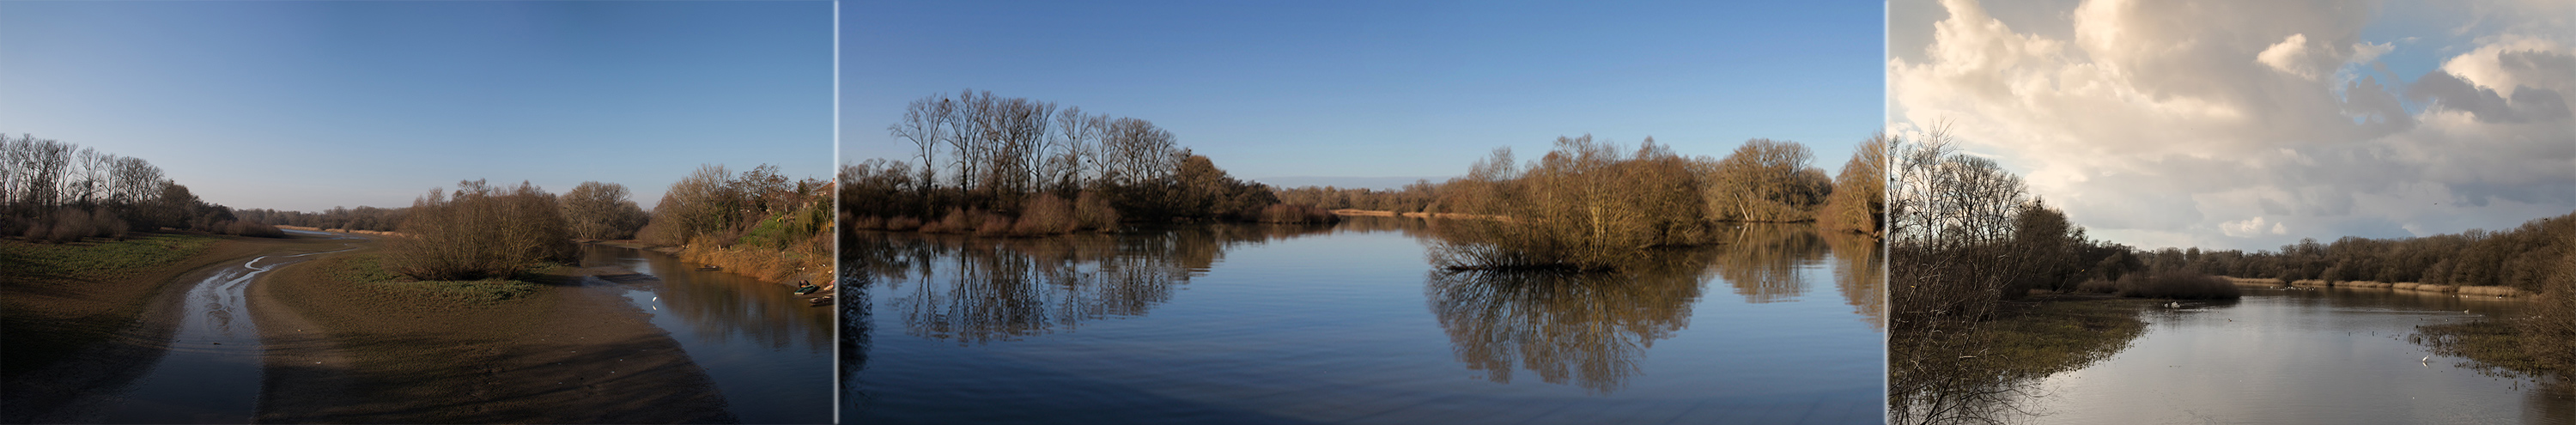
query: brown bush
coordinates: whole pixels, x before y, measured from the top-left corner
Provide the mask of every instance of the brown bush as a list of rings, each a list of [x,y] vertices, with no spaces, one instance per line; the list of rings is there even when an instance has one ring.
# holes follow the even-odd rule
[[[1077,196],[1073,213],[1077,228],[1108,231],[1116,229],[1118,223],[1121,219],[1120,214],[1116,209],[1112,207],[1107,199],[1091,191],[1084,191]]]
[[[1340,222],[1340,217],[1327,210],[1309,205],[1295,204],[1273,204],[1261,211],[1258,221],[1270,223],[1327,224]]]
[[[974,233],[978,236],[1006,236],[1011,235],[1013,222],[1008,216],[987,213],[983,215]]]
[[[896,216],[885,221],[881,229],[892,231],[909,231],[922,228],[923,224],[921,220],[908,216]]]
[[[1032,198],[1023,204],[1023,211],[1011,233],[1018,235],[1045,235],[1069,233],[1077,229],[1078,224],[1072,205],[1068,202],[1051,194],[1042,194]]]
[[[542,262],[575,260],[578,250],[555,197],[526,182],[514,189],[500,189],[478,180],[460,182],[452,198],[435,189],[415,202],[401,231],[409,237],[391,239],[388,270],[422,280],[475,280],[510,277]]]
[[[2234,283],[2223,278],[2188,271],[2172,270],[2162,270],[2148,273],[2134,273],[2121,277],[2116,283],[2119,296],[2143,298],[2201,299],[2233,299],[2241,297],[2241,291]]]
[[[2076,287],[2076,291],[2087,293],[2114,293],[2118,292],[2118,288],[2115,282],[2098,279],[2093,279],[2081,283]]]
[[[285,232],[273,226],[257,222],[245,220],[236,220],[224,226],[224,233],[243,236],[273,238],[282,238],[287,236]]]

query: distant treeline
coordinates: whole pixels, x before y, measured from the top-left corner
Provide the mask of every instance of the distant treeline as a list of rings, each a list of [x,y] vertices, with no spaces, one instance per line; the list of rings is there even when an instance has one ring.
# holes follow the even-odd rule
[[[1814,222],[1837,231],[1877,234],[1884,209],[1881,180],[1886,142],[1883,135],[1862,144],[1837,177],[1826,177],[1821,169],[1810,166],[1813,153],[1797,142],[1752,139],[1724,158],[1700,157],[1682,158],[1647,137],[1640,151],[1603,166],[1627,168],[1631,184],[1650,175],[1683,184],[1664,188],[1669,198],[1689,198],[1698,208],[1687,213],[1699,220],[1721,222]],[[1275,189],[1283,203],[1310,205],[1327,209],[1355,209],[1399,212],[1454,213],[1509,216],[1508,203],[1496,202],[1495,197],[1509,194],[1501,189],[1517,183],[1519,167],[1535,170],[1550,163],[1544,159],[1520,166],[1512,165],[1513,153],[1505,147],[1472,168],[1470,175],[1439,183],[1421,181],[1393,190],[1309,186]],[[1588,136],[1561,139],[1552,154],[1598,161],[1610,158]],[[1569,171],[1537,173],[1546,176],[1566,175]],[[1586,154],[1568,147],[1597,151]],[[1562,166],[1580,166],[1570,161]]]
[[[1457,243],[1444,243],[1434,249],[1435,260],[1452,269],[1572,268],[1597,269],[1616,267],[1617,259],[1643,247],[1712,243],[1713,227],[1723,222],[1793,222],[1817,220],[1819,209],[1859,213],[1830,215],[1822,224],[1828,230],[1876,235],[1880,213],[1876,165],[1887,140],[1878,136],[1862,143],[1839,183],[1865,192],[1833,197],[1838,182],[1808,164],[1813,155],[1800,143],[1752,139],[1723,159],[1683,157],[1648,137],[1634,152],[1586,137],[1559,137],[1551,153],[1522,165],[1508,148],[1496,149],[1489,158],[1473,165],[1465,177],[1396,194],[1420,197],[1426,191],[1430,201],[1420,211],[1497,217]],[[1289,193],[1324,195],[1338,191],[1308,189]],[[1376,201],[1380,205],[1409,203],[1401,198]],[[1828,203],[1850,204],[1827,208]]]
[[[844,166],[839,173],[845,214],[860,229],[997,234],[1051,234],[1111,226],[1120,221],[1262,220],[1266,217],[1287,218],[1301,209],[1273,207],[1280,202],[1266,187],[1234,179],[1208,159],[1180,146],[1175,135],[1145,120],[1086,113],[1077,108],[968,90],[954,96],[934,95],[913,101],[888,133],[913,145],[912,161],[875,159]],[[1297,219],[1331,220],[1327,215]]]
[[[62,243],[88,237],[125,238],[129,232],[169,228],[251,236],[283,236],[277,229],[250,221],[239,221],[230,208],[200,200],[182,185],[165,178],[162,170],[140,158],[118,156],[51,139],[37,139],[25,133],[13,138],[0,133],[0,214],[0,237],[18,237],[28,241]]]
[[[308,212],[257,209],[243,211],[244,220],[329,229],[394,231],[400,234],[389,242],[388,270],[419,280],[509,279],[542,264],[576,261],[576,240],[635,240],[648,244],[675,247],[682,258],[773,281],[828,270],[832,182],[817,179],[793,180],[781,175],[775,165],[762,165],[737,174],[720,165],[705,165],[672,186],[650,213],[630,199],[631,191],[620,183],[584,182],[559,196],[525,181],[514,187],[495,186],[482,180],[460,181],[454,190],[433,189],[406,208],[355,207]]]

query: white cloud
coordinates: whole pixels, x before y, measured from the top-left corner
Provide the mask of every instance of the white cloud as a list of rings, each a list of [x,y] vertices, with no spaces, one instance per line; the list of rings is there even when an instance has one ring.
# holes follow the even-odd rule
[[[2313,80],[2317,78],[2319,74],[2311,64],[2316,61],[2309,53],[2308,42],[2303,34],[2292,34],[2282,41],[2263,50],[2256,55],[2257,62],[2267,65],[2275,70]]]
[[[2576,46],[2565,24],[2519,18],[2508,9],[2529,3],[2477,3],[2483,23],[2461,27],[2490,32],[2463,46],[2409,46],[2410,51],[2459,52],[2439,59],[2439,71],[2391,82],[2385,73],[2365,72],[2398,48],[2391,40],[2364,40],[2360,30],[2377,22],[2410,16],[2371,16],[2374,7],[2336,2],[2157,1],[2091,0],[2054,15],[2072,25],[2068,36],[2052,37],[2007,26],[1972,0],[1941,0],[1946,15],[1890,18],[1938,19],[1922,55],[1891,55],[1888,65],[1891,119],[1899,134],[1945,120],[1970,150],[1990,154],[2024,175],[2032,189],[2102,236],[2120,235],[2222,248],[2263,249],[2306,236],[2326,240],[2346,235],[2384,237],[2514,226],[2525,220],[2576,211],[2576,116],[2567,105],[2576,94]]]
[[[2258,216],[2249,219],[2222,223],[2220,227],[2227,236],[2243,237],[2252,236],[2261,234],[2265,229],[2263,217]],[[2280,223],[2273,223],[2272,229],[2277,230],[2281,229]]]

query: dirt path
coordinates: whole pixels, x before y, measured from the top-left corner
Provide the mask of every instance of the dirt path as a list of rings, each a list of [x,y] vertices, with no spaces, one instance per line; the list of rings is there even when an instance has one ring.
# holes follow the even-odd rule
[[[360,289],[335,275],[367,253],[363,251],[292,266],[255,283],[250,303],[269,351],[258,422],[437,423],[727,423],[734,421],[715,386],[667,333],[649,323],[648,316],[605,288],[584,285],[585,276],[623,272],[618,270],[569,269],[554,275],[542,289],[522,298],[483,304],[462,304],[393,296]]]

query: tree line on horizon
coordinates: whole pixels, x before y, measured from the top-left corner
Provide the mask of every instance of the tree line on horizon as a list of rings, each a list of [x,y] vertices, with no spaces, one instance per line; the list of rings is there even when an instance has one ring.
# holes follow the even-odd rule
[[[283,236],[283,232],[255,221],[238,220],[231,208],[199,199],[185,186],[165,177],[163,171],[142,158],[119,156],[52,139],[39,139],[25,133],[13,138],[0,133],[0,214],[0,238],[13,236],[30,242],[65,243],[92,237],[123,239],[133,232],[152,232],[165,228],[235,235],[271,237]]]
[[[1887,138],[1881,135],[1862,142],[1837,178],[1809,165],[1814,154],[1798,142],[1751,139],[1724,158],[1682,156],[1648,137],[1634,151],[1587,136],[1558,138],[1551,152],[1522,164],[1509,148],[1499,148],[1471,166],[1466,175],[1441,183],[1419,182],[1394,191],[1307,187],[1279,189],[1281,200],[1327,208],[1354,208],[1407,213],[1457,214],[1485,219],[1434,249],[1435,262],[1449,269],[1553,269],[1606,270],[1616,268],[1617,259],[1645,247],[1708,244],[1715,225],[1732,222],[1815,222],[1827,231],[1877,236],[1884,214],[1880,177]]]
[[[1697,198],[1699,219],[1716,222],[1814,222],[1831,230],[1878,235],[1883,213],[1882,186],[1876,176],[1882,174],[1885,144],[1882,135],[1862,143],[1837,177],[1826,177],[1822,169],[1811,166],[1813,152],[1797,142],[1751,139],[1728,156],[1681,158],[1648,137],[1639,151],[1620,161],[1646,160],[1650,163],[1668,163],[1678,158],[1680,169],[1657,177],[1688,180],[1695,193],[1673,195]],[[1508,216],[1494,199],[1504,194],[1494,189],[1517,177],[1518,169],[1536,169],[1546,164],[1545,159],[1515,166],[1509,148],[1501,148],[1473,166],[1468,175],[1437,183],[1423,180],[1393,190],[1307,186],[1274,189],[1281,201],[1330,209],[1351,209],[1405,213],[1447,213]],[[1608,158],[1601,152],[1576,152],[1583,149],[1600,150],[1589,137],[1561,138],[1551,155],[1573,152],[1572,158]]]
[[[1266,186],[1235,179],[1209,159],[1180,146],[1176,135],[1143,119],[1087,113],[1076,107],[969,90],[953,95],[932,95],[910,102],[900,120],[888,127],[889,134],[913,145],[914,154],[909,160],[873,159],[843,166],[839,173],[845,218],[855,230],[878,230],[971,233],[986,235],[1037,235],[1112,229],[1121,221],[1163,222],[1218,221],[1330,222],[1337,218],[1317,210],[1281,204]]]

